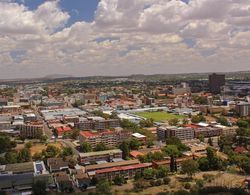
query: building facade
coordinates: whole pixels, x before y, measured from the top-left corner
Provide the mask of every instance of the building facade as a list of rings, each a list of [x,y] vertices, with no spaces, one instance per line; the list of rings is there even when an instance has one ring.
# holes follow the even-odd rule
[[[211,75],[209,75],[209,89],[211,93],[215,94],[219,94],[221,93],[221,89],[225,84],[225,75],[219,74],[215,74],[215,73]]]
[[[236,105],[236,110],[237,114],[241,117],[250,116],[250,102],[243,102],[245,103],[240,103]]]
[[[168,127],[162,126],[157,128],[157,135],[159,140],[163,140],[163,141],[170,137],[176,137],[180,139],[180,140],[184,140],[193,139],[194,137],[194,129],[189,127]]]
[[[80,135],[79,137],[80,143],[86,142],[90,143],[93,148],[97,146],[96,145],[100,143],[104,143],[105,145],[110,147],[114,147],[121,143],[122,141],[126,140],[131,137],[131,132],[125,131],[115,131],[108,130],[100,132],[82,131],[81,130]]]

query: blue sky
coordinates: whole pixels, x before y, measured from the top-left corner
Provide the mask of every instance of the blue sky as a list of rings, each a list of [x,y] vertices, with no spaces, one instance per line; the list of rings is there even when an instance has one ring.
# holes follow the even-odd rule
[[[68,20],[68,25],[70,25],[77,21],[85,21],[89,22],[93,21],[95,11],[100,0],[61,0],[59,3],[60,7],[61,5],[62,10],[67,11],[70,15],[71,16],[69,22]],[[30,10],[34,10],[35,9],[45,1],[46,0],[25,0],[24,3]],[[16,0],[16,2],[20,3],[24,1],[22,0]]]

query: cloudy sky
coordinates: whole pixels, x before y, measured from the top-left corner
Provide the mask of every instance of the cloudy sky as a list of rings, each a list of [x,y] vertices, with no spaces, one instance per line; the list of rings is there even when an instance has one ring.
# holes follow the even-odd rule
[[[250,70],[250,0],[53,0],[0,0],[0,79],[9,78],[41,77],[52,74],[66,74],[78,76],[103,75],[152,74],[159,73],[214,72],[229,71]]]

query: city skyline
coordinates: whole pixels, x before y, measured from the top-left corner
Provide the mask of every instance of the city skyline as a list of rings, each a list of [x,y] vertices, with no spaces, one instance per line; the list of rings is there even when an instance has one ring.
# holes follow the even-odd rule
[[[31,78],[42,77],[46,75],[61,74],[76,76],[110,75],[108,76],[139,74],[166,74],[179,73],[222,72],[245,71],[249,70],[250,36],[250,2],[246,0],[168,0],[136,0],[132,1],[114,0],[84,0],[74,0],[70,1],[64,0],[47,1],[37,0],[0,0],[0,69],[0,79],[19,78]]]

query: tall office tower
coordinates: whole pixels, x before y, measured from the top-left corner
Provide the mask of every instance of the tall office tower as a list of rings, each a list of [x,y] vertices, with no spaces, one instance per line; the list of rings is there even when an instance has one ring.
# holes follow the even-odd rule
[[[209,88],[211,93],[216,94],[220,94],[221,92],[221,87],[225,85],[225,75],[219,74],[215,74],[215,73],[211,75],[209,75]]]

